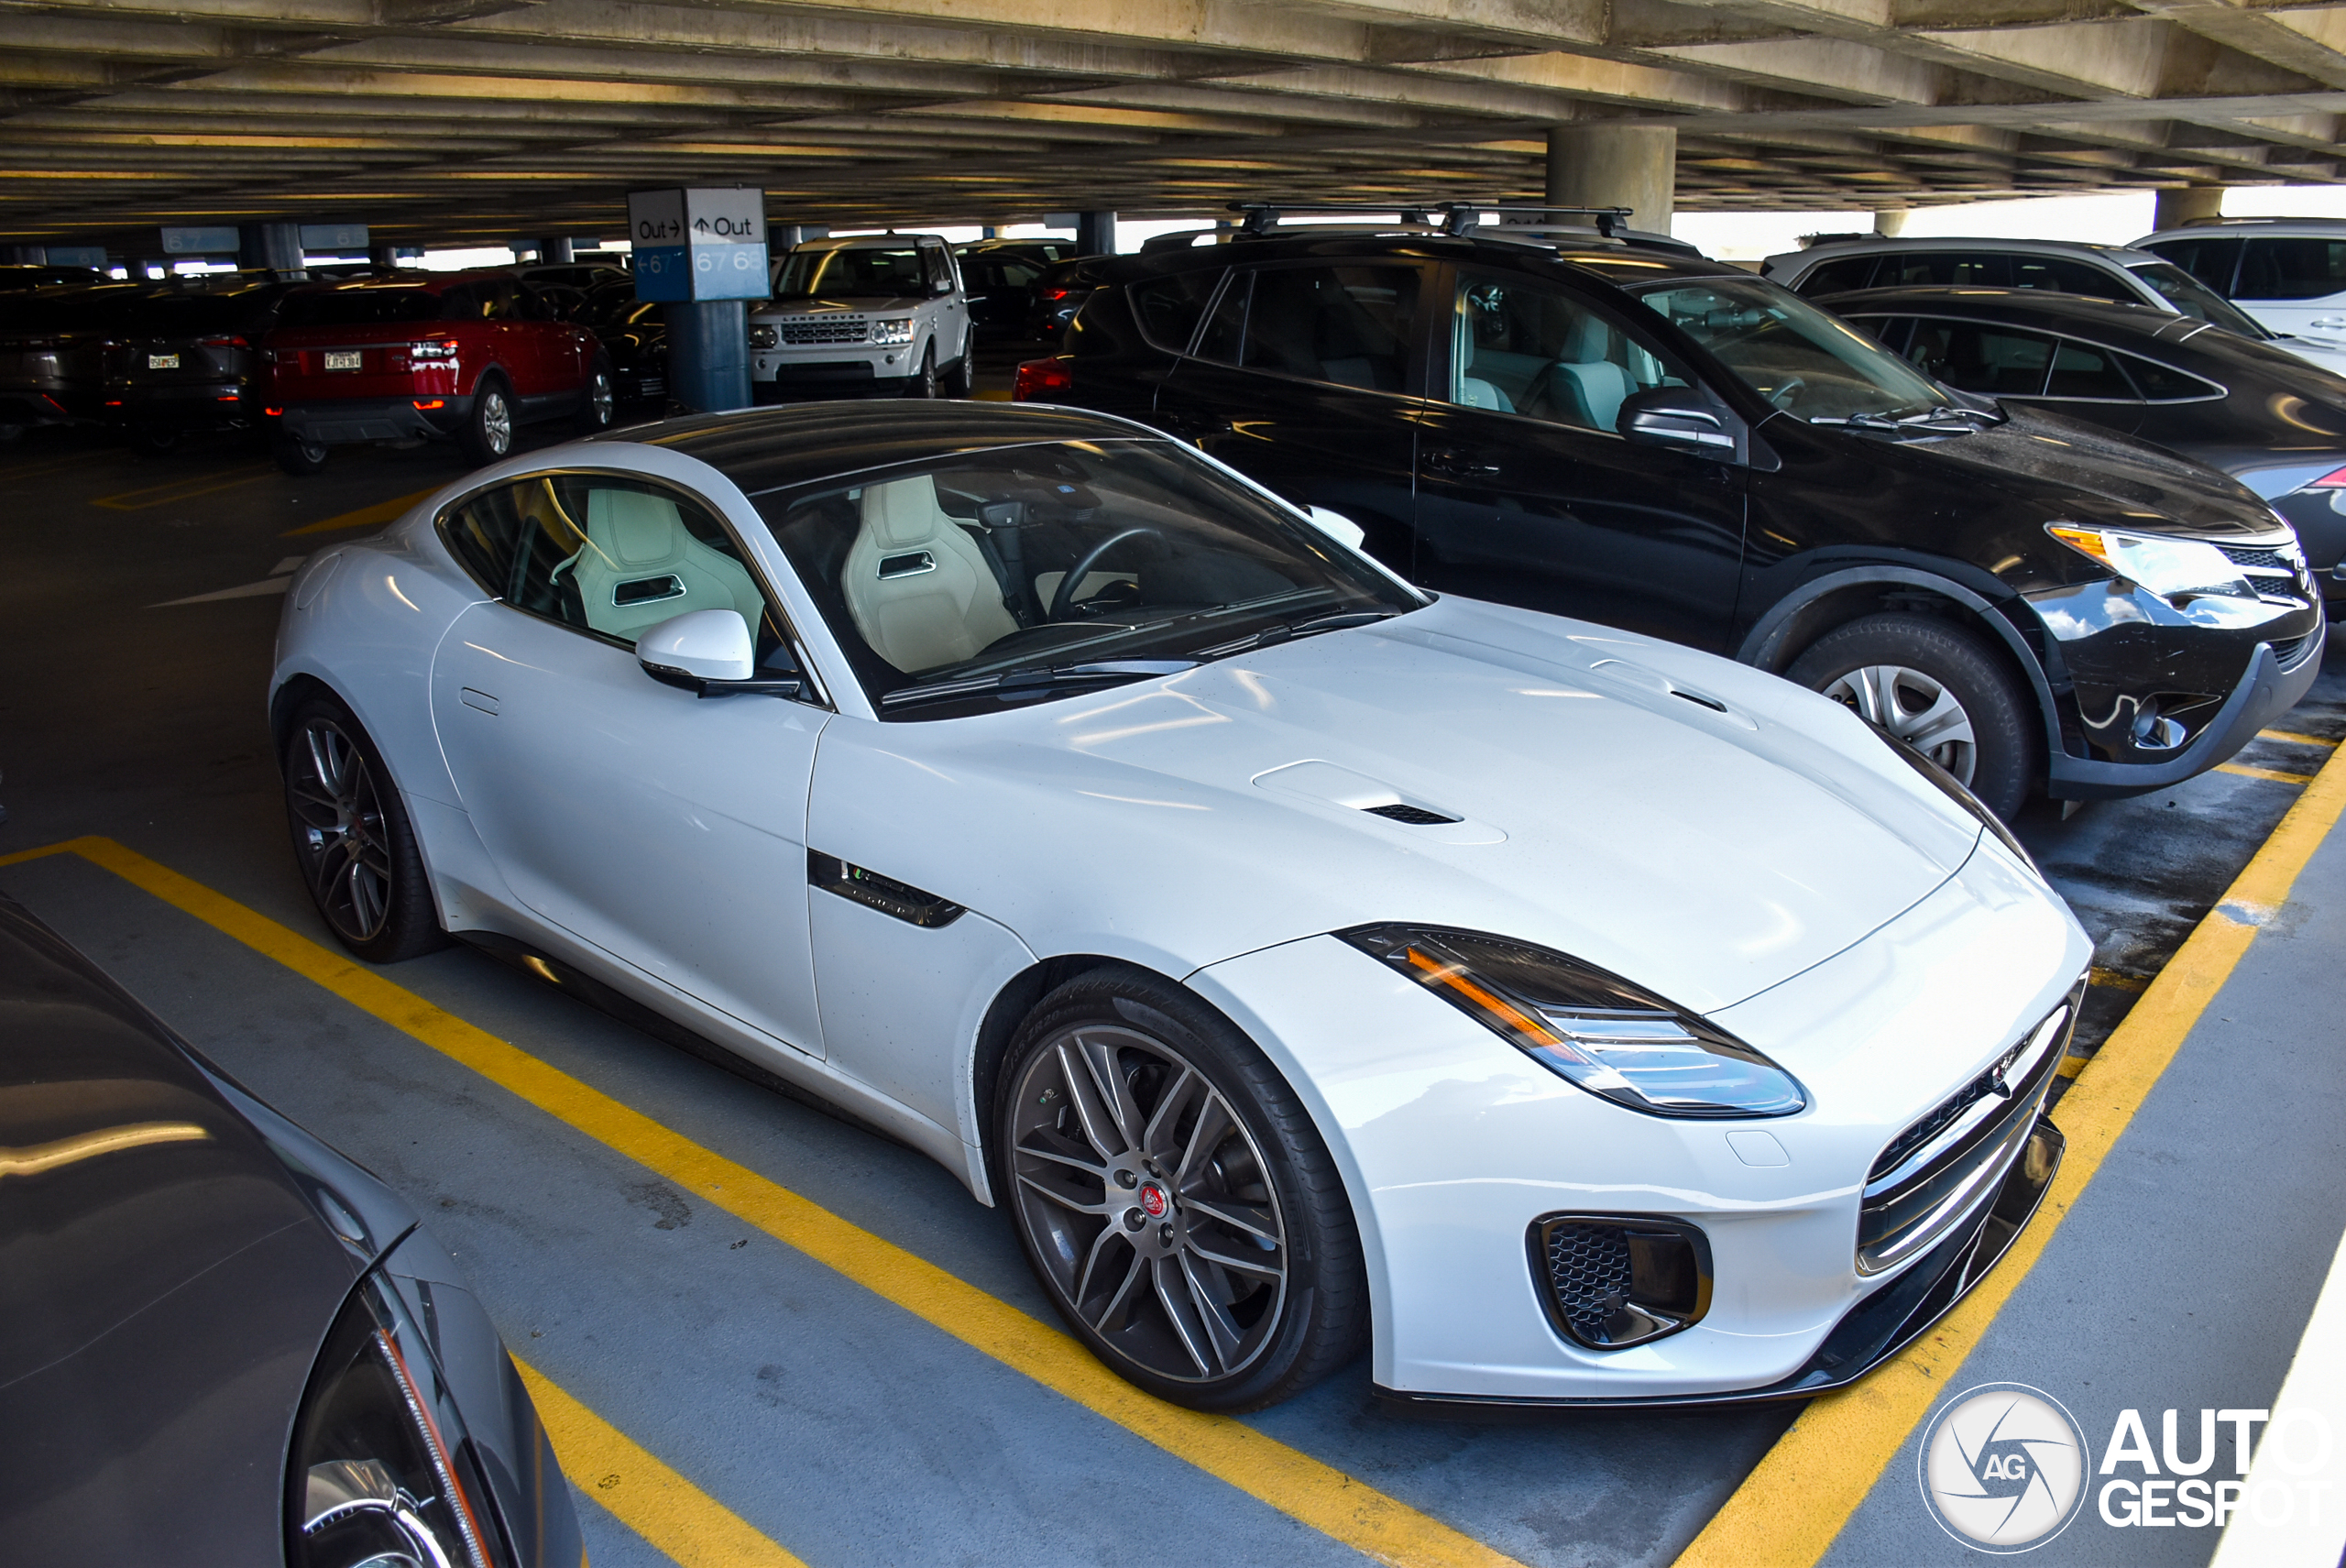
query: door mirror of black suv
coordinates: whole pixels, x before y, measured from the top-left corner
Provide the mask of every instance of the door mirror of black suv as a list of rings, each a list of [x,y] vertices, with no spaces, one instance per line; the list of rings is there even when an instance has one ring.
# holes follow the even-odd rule
[[[1617,421],[1617,433],[1631,442],[1676,448],[1730,460],[1735,457],[1738,441],[1728,422],[1730,417],[1709,402],[1699,391],[1684,387],[1664,387],[1636,393],[1623,400]]]

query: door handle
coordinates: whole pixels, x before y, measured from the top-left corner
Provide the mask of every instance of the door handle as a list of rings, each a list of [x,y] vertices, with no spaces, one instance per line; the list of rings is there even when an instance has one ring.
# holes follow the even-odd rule
[[[467,686],[460,690],[460,699],[464,705],[492,716],[499,715],[500,703],[496,696]]]
[[[1436,449],[1425,455],[1424,467],[1436,474],[1453,477],[1494,476],[1502,471],[1499,464],[1471,461],[1453,450]]]

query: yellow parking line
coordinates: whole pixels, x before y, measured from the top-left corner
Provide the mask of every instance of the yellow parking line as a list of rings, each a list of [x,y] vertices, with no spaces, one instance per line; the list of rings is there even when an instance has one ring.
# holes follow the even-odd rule
[[[0,482],[8,482],[47,475],[85,464],[93,460],[99,455],[84,452],[0,468]]]
[[[362,508],[323,521],[283,531],[282,538],[389,523],[396,520],[416,503],[433,493],[433,489],[425,489],[412,494]]]
[[[110,510],[135,510],[172,504],[258,481],[276,472],[273,466],[267,465],[249,470],[239,470],[226,477],[202,477],[179,480],[94,499],[91,504]]]
[[[2269,729],[2259,731],[2260,737],[2289,743],[2317,746],[2328,749],[2337,747],[2341,743],[2336,740],[2308,735],[2297,732]]]
[[[1271,1507],[1380,1562],[1412,1568],[1507,1568],[1512,1560],[1447,1525],[1232,1418],[1202,1414],[1157,1399],[1114,1375],[1069,1336],[739,1164],[721,1157],[350,959],[111,839],[90,837],[0,857],[0,867],[60,852],[79,855],[214,927],[501,1086],[525,1101],[997,1360]]]
[[[2314,775],[2267,769],[2243,764],[2227,762],[2218,765],[2215,771],[2253,778],[2297,785],[2310,784]]]
[[[1856,1385],[1811,1403],[1681,1557],[1676,1568],[1804,1568],[1820,1561],[1918,1422],[1950,1387],[1959,1367],[2031,1269],[2177,1050],[2264,924],[2284,904],[2296,879],[2346,809],[2346,751],[2336,751],[2208,916],[2199,923],[2068,1090],[2056,1116],[2067,1138],[2066,1156],[2038,1214],[1988,1278],[1915,1344]]]
[[[514,1363],[534,1402],[564,1471],[573,1485],[684,1568],[806,1568],[802,1561],[758,1531],[527,1363],[515,1356]]]
[[[2095,965],[2088,972],[2089,982],[2093,985],[2109,989],[2137,992],[2143,992],[2151,981],[2147,980]]]

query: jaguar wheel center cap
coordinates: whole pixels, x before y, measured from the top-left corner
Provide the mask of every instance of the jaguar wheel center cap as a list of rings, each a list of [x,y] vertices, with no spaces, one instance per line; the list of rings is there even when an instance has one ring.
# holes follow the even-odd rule
[[[1165,1189],[1154,1182],[1144,1182],[1139,1190],[1139,1201],[1150,1219],[1164,1219],[1171,1209],[1171,1201]]]

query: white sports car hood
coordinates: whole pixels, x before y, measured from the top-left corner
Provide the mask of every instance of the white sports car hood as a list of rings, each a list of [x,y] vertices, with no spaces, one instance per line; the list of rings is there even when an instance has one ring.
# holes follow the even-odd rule
[[[1703,1013],[1738,1003],[1842,950],[1921,901],[1964,864],[1980,828],[1835,704],[1774,678],[1691,650],[1582,623],[1451,598],[1387,623],[1314,637],[1102,693],[937,723],[832,724],[822,740],[807,843],[961,904],[1009,926],[1038,954],[1103,951],[1184,973],[1244,951],[1368,922],[1409,922],[1485,930],[1573,954]]]

